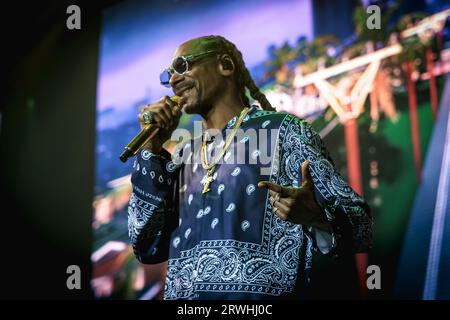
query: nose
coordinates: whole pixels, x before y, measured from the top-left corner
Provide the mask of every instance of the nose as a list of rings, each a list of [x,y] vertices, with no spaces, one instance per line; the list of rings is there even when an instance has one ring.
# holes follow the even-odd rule
[[[172,88],[178,83],[182,81],[184,78],[184,76],[179,74],[175,72],[170,76],[169,83]]]

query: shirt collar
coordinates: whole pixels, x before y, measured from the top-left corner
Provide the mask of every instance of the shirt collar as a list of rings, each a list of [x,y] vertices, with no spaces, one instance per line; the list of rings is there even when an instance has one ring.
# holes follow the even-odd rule
[[[250,115],[257,109],[257,105],[252,105],[248,108],[250,109],[246,116],[245,117],[242,122],[243,123],[249,120],[250,119]],[[239,116],[235,116],[227,123],[224,129],[230,129],[233,127],[237,120]]]

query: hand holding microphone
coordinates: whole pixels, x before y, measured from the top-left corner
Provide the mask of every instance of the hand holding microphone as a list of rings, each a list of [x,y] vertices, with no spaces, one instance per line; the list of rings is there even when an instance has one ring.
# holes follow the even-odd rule
[[[141,111],[138,118],[141,126],[141,130],[126,147],[120,158],[120,160],[125,163],[128,158],[135,155],[144,148],[148,149],[153,153],[157,154],[160,153],[163,143],[170,138],[171,135],[178,125],[181,114],[180,98],[177,96],[170,98],[166,96],[152,104],[146,105]]]

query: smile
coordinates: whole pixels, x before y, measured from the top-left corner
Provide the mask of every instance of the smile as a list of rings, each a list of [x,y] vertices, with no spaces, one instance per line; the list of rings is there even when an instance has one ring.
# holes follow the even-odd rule
[[[180,90],[176,90],[175,93],[176,95],[181,97],[182,96],[184,95],[192,89],[192,87],[188,87],[190,88],[184,88]]]

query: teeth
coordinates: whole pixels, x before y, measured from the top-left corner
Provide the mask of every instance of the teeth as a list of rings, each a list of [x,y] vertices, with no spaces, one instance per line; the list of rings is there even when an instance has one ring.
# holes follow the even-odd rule
[[[192,89],[190,87],[189,89],[185,89],[179,92],[178,95],[179,96],[183,96]]]

